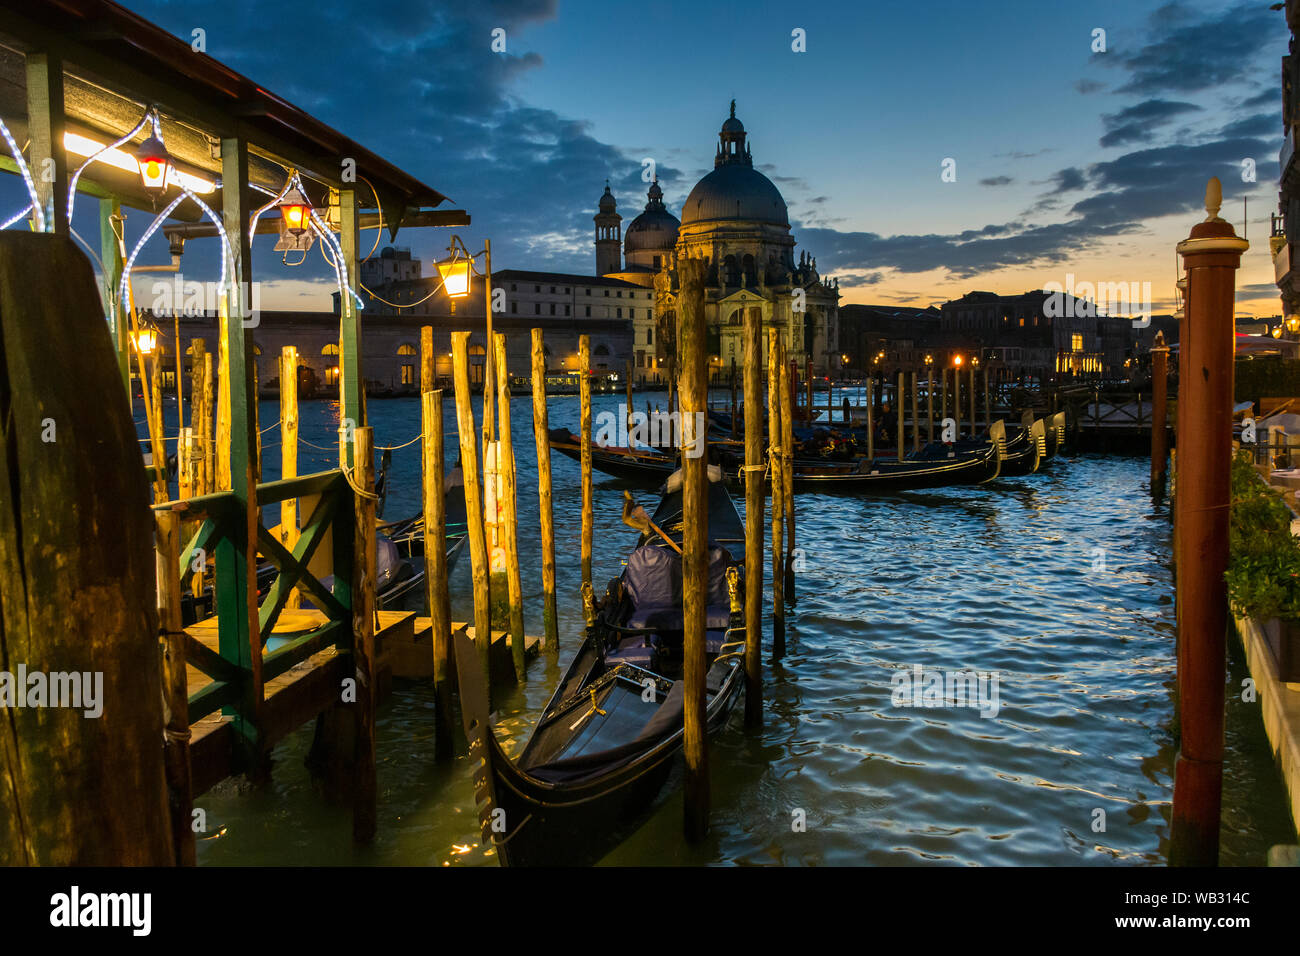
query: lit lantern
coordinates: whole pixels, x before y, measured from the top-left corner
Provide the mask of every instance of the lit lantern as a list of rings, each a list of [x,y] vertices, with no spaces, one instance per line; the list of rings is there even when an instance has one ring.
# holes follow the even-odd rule
[[[963,363],[963,359],[962,355],[958,354],[953,356],[953,363],[955,367],[960,367]]]
[[[155,195],[162,192],[166,185],[170,158],[161,140],[153,133],[135,149],[135,155],[144,188],[148,192]]]
[[[437,262],[437,267],[441,276],[444,289],[450,298],[462,298],[468,296],[470,291],[470,272],[471,260],[453,255],[450,259]]]
[[[313,207],[310,201],[300,188],[295,183],[284,195],[280,202],[279,207],[286,230],[294,236],[300,236],[307,230],[311,217]]]
[[[153,351],[157,342],[157,330],[149,325],[144,325],[131,335],[138,353],[143,356],[149,356]]]
[[[934,359],[932,354],[927,354],[925,357],[925,365],[929,366],[933,365]]]
[[[1287,316],[1285,322],[1287,330],[1293,333],[1300,331],[1300,315],[1292,314]]]

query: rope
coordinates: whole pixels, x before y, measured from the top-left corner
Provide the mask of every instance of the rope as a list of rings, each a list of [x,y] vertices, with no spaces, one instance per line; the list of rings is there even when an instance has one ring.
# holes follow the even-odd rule
[[[415,438],[401,445],[389,446],[375,446],[378,450],[387,451],[393,451],[408,447],[418,442],[422,441],[422,435],[417,435]]]
[[[372,500],[378,501],[380,496],[362,488],[356,484],[350,471],[345,467],[341,466],[340,469],[348,483],[353,490],[358,496]]]

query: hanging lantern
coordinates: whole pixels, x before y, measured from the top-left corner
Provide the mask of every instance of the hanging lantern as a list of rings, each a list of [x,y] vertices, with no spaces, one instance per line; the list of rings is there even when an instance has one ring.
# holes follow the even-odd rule
[[[955,367],[960,367],[963,363],[963,359],[962,355],[958,354],[953,356],[953,363]]]
[[[468,296],[470,291],[470,270],[471,262],[468,258],[464,258],[453,255],[451,258],[437,262],[437,267],[441,276],[444,289],[450,298],[462,298]]]
[[[136,148],[135,155],[144,188],[148,192],[155,195],[162,192],[166,185],[170,161],[170,157],[164,145],[155,132]]]
[[[312,206],[310,201],[296,183],[284,195],[279,205],[285,229],[294,236],[300,236],[306,231],[311,220]]]
[[[158,332],[156,328],[149,324],[142,326],[136,331],[131,336],[137,351],[140,355],[145,356],[151,355],[157,343]]]
[[[1285,322],[1287,330],[1292,333],[1300,331],[1300,315],[1295,314],[1287,315]]]

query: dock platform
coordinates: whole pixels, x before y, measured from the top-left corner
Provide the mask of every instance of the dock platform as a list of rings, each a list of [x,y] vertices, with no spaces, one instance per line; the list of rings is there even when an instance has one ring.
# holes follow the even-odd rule
[[[265,745],[269,748],[337,702],[343,680],[351,675],[347,655],[329,645],[265,683],[262,725]],[[376,670],[378,701],[390,693],[392,678],[427,679],[433,676],[431,619],[406,611],[379,611],[375,637]],[[233,717],[216,712],[195,722],[191,727],[190,749],[194,795],[201,794],[235,772],[231,762],[235,749]],[[316,609],[283,610],[266,648],[273,651],[277,643],[306,635],[328,623],[328,616]],[[492,674],[514,679],[510,636],[502,630],[492,632]],[[218,651],[218,628],[215,616],[185,628],[188,635],[215,655]],[[191,698],[214,681],[192,663],[187,666],[188,692]],[[535,659],[543,643],[541,637],[526,637],[526,659]],[[452,622],[453,632],[463,629],[473,638],[473,624]]]

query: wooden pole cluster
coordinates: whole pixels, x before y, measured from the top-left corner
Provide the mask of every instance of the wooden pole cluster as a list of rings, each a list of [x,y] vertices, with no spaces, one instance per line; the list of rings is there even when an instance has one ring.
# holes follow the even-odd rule
[[[762,422],[761,365],[761,312],[756,309],[746,309],[744,328],[745,486],[745,571],[746,575],[745,618],[746,725],[753,729],[761,723],[763,702],[761,649],[762,619],[764,478]]]
[[[1176,581],[1179,601],[1178,628],[1178,696],[1181,713],[1181,741],[1176,761],[1170,842],[1171,865],[1213,866],[1218,863],[1225,718],[1225,633],[1229,616],[1224,578],[1228,557],[1229,482],[1232,434],[1235,274],[1249,242],[1236,236],[1231,224],[1218,217],[1222,190],[1217,178],[1211,178],[1206,195],[1207,216],[1178,247],[1188,274],[1186,316],[1180,342],[1180,392],[1178,406],[1178,465]]]
[[[867,438],[867,457],[869,461],[874,459],[875,452],[874,443],[874,379],[868,377],[866,384],[866,416]]]
[[[556,570],[548,412],[545,385],[545,353],[542,328],[531,329],[531,366],[534,433],[537,457],[540,528],[542,543],[543,612],[546,649],[549,654],[557,654],[559,645],[556,594]],[[631,408],[631,389],[629,383],[629,413]]]
[[[911,399],[912,441],[914,454],[920,451],[920,438],[921,432],[918,405],[919,373],[913,371],[912,376]]]
[[[424,326],[421,331],[422,509],[425,536],[426,598],[431,620],[431,644],[435,698],[435,760],[446,760],[452,757],[453,712],[451,699],[453,675],[450,660],[451,622],[446,555],[445,454],[444,448],[442,390],[434,388],[435,364],[432,327]]]
[[[489,653],[491,634],[488,560],[478,459],[478,437],[475,433],[473,417],[468,355],[469,332],[453,332],[451,336],[459,444],[464,485],[468,537],[471,557],[474,604],[475,644],[479,652],[482,671],[490,685]]]
[[[679,260],[679,394],[682,426],[683,592],[684,649],[683,678],[685,685],[684,716],[685,797],[684,802],[684,828],[688,840],[701,841],[707,833],[710,796],[706,726],[706,613],[708,598],[708,499],[706,402],[708,361],[704,310],[706,265],[703,259]]]
[[[974,438],[977,426],[976,397],[976,370],[973,363],[970,368],[969,389],[969,407],[970,437]]]
[[[502,478],[501,501],[504,527],[499,529],[504,538],[509,615],[512,655],[517,682],[526,682],[526,654],[522,599],[522,588],[518,549],[517,484],[510,418],[510,396],[505,337],[502,333],[495,333],[496,377],[498,396],[498,468]]]
[[[580,544],[581,582],[583,590],[592,584],[593,500],[592,493],[591,425],[590,362],[590,343],[588,335],[581,335],[579,339],[581,478],[581,540]]]
[[[771,498],[771,548],[773,604],[773,656],[779,659],[784,653],[785,633],[785,605],[783,594],[785,576],[783,566],[784,514],[783,452],[781,446],[784,431],[782,419],[783,410],[791,410],[787,390],[783,388],[783,378],[788,379],[789,373],[782,374],[785,364],[783,359],[780,330],[773,326],[768,328],[768,445]]]
[[[1169,350],[1164,340],[1163,333],[1157,331],[1152,350],[1152,422],[1150,488],[1152,496],[1160,498],[1164,484],[1168,458],[1167,435],[1167,412],[1168,360]]]

